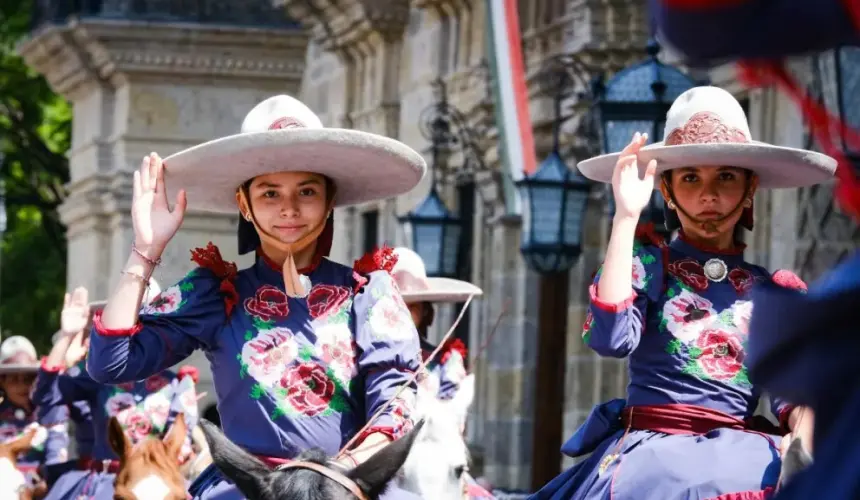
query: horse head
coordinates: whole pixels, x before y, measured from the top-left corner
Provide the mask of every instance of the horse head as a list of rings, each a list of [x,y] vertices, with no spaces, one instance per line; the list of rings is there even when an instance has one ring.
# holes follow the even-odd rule
[[[187,428],[184,414],[178,414],[173,424],[163,439],[154,436],[150,436],[132,445],[117,417],[111,417],[108,426],[108,439],[112,448],[119,458],[120,465],[115,480],[115,493],[114,498],[124,500],[186,500],[187,496],[185,480],[179,468],[179,457],[187,435]]]
[[[443,500],[463,498],[464,482],[470,459],[468,448],[463,437],[463,433],[469,409],[473,401],[475,393],[475,376],[470,374],[463,379],[458,390],[451,400],[439,400],[431,387],[419,386],[416,407],[416,415],[426,423],[417,437],[398,479],[398,484],[404,489],[417,494],[422,497]]]
[[[295,500],[375,500],[384,492],[389,482],[401,468],[424,422],[419,422],[407,435],[390,443],[363,463],[349,470],[331,462],[321,450],[315,449],[304,452],[292,462],[273,469],[229,440],[217,426],[201,418],[200,425],[208,442],[213,461],[224,476],[234,483],[246,497],[262,500],[288,499]]]

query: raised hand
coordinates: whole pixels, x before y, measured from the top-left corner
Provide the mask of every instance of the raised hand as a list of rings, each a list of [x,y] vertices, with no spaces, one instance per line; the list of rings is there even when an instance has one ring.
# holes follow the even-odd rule
[[[182,223],[187,205],[186,194],[184,190],[180,190],[177,194],[174,207],[171,212],[167,198],[164,176],[164,167],[161,159],[156,153],[152,153],[143,159],[140,169],[134,173],[133,188],[132,216],[135,235],[135,247],[152,259],[157,259],[161,253]]]
[[[82,287],[78,287],[71,294],[65,293],[63,308],[61,314],[61,330],[64,336],[69,336],[76,335],[87,327],[89,321],[90,311],[88,300],[88,292],[86,288]]]
[[[654,188],[656,167],[656,159],[649,162],[646,169],[644,177],[640,179],[637,157],[638,152],[647,143],[647,134],[641,134],[637,132],[629,144],[621,152],[613,173],[612,182],[613,191],[616,207],[616,216],[629,217],[637,219],[650,200]]]

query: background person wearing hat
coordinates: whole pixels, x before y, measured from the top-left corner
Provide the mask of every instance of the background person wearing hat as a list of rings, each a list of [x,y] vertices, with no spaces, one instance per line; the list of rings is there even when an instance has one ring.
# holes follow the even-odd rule
[[[426,167],[422,156],[400,142],[373,134],[350,130],[324,128],[316,115],[297,99],[282,95],[265,100],[248,112],[239,134],[217,139],[162,159],[152,153],[134,175],[133,215],[135,242],[119,283],[102,313],[95,317],[87,368],[102,383],[120,383],[144,377],[183,360],[196,349],[204,350],[211,363],[225,436],[270,464],[282,463],[315,446],[332,456],[355,437],[356,447],[338,459],[350,468],[411,428],[415,389],[405,390],[361,435],[357,432],[410,379],[420,364],[419,340],[407,310],[388,272],[396,261],[389,248],[364,257],[351,268],[326,259],[331,247],[334,207],[388,198],[410,191],[422,178]],[[240,271],[224,260],[214,245],[192,251],[192,259],[200,266],[138,314],[144,284],[181,223],[186,207],[241,215],[238,240],[240,253],[257,252],[255,265]],[[194,498],[242,498],[213,465],[189,489]],[[384,498],[404,498],[410,495],[391,486]],[[168,191],[176,201],[172,212],[168,205]]]
[[[597,407],[561,451],[572,457],[593,454],[549,483],[532,498],[629,499],[707,498],[743,494],[748,498],[761,497],[777,484],[780,466],[778,435],[795,428],[802,410],[776,398],[771,409],[779,418],[781,430],[751,419],[758,404],[760,390],[750,383],[744,362],[751,308],[749,293],[755,285],[774,281],[769,272],[743,260],[738,228],[752,228],[752,200],[756,188],[800,187],[828,180],[837,166],[833,158],[814,152],[774,146],[752,140],[743,110],[731,94],[716,87],[697,87],[678,96],[667,114],[664,141],[645,147],[646,137],[637,133],[622,153],[609,154],[581,162],[578,169],[589,178],[612,184],[617,210],[604,263],[590,289],[590,304],[583,332],[584,341],[601,356],[630,357],[630,381],[626,400],[615,400]],[[667,227],[681,231],[669,244],[644,227],[636,231],[637,221],[656,186],[667,201]]]
[[[38,356],[32,343],[24,336],[12,336],[0,343],[0,389],[2,396],[0,403],[0,441],[4,442],[16,439],[34,426],[38,429],[30,450],[19,457],[17,466],[27,477],[29,484],[37,488],[45,474],[44,467],[65,461],[68,436],[65,425],[41,425],[35,404],[31,399],[31,394],[39,366]],[[64,418],[65,408],[55,408],[46,416],[48,421]]]

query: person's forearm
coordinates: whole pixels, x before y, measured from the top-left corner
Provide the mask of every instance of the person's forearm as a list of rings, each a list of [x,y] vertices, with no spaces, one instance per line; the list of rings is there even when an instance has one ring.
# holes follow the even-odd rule
[[[146,251],[146,259],[133,250],[129,257],[117,285],[108,300],[101,315],[101,323],[104,328],[111,330],[131,329],[138,322],[138,314],[145,291],[148,285],[148,281],[154,269],[153,263],[146,260],[157,261],[160,255],[160,250],[152,249]]]

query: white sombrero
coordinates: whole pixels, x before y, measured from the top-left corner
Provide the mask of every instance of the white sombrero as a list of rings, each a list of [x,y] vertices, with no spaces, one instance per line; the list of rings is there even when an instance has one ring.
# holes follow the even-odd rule
[[[0,374],[20,372],[34,372],[38,371],[40,364],[36,350],[32,343],[25,337],[16,335],[8,338],[0,344]]]
[[[150,277],[148,287],[145,291],[142,304],[148,304],[158,296],[161,292],[161,288],[157,281],[154,277]],[[107,299],[102,300],[92,301],[88,304],[91,310],[102,309],[107,303]],[[62,330],[58,330],[52,337],[52,343],[55,345],[62,335]]]
[[[667,114],[663,141],[641,148],[638,157],[641,177],[650,159],[657,159],[657,174],[676,168],[701,165],[733,166],[752,170],[759,177],[759,188],[788,188],[808,186],[823,182],[833,177],[837,163],[835,159],[818,152],[772,145],[752,140],[746,116],[740,104],[730,93],[717,87],[701,86],[686,91],[675,100]],[[578,169],[587,177],[598,182],[611,183],[613,171],[620,153],[611,153],[579,162]]]
[[[324,128],[316,114],[300,101],[287,95],[277,95],[257,105],[246,115],[241,127],[241,133],[209,141],[167,157],[164,161],[166,186],[172,198],[179,189],[186,189],[189,206],[197,210],[226,213],[237,213],[236,190],[246,181],[260,175],[290,171],[306,171],[324,175],[332,180],[337,187],[336,206],[343,206],[392,197],[408,192],[421,181],[427,166],[421,155],[401,142],[375,134],[348,129]]]
[[[409,248],[399,247],[394,250],[398,260],[391,272],[403,298],[406,303],[427,302],[449,303],[464,302],[471,296],[479,296],[483,294],[480,288],[468,282],[453,279],[433,277],[427,277],[424,263],[420,256]]]

